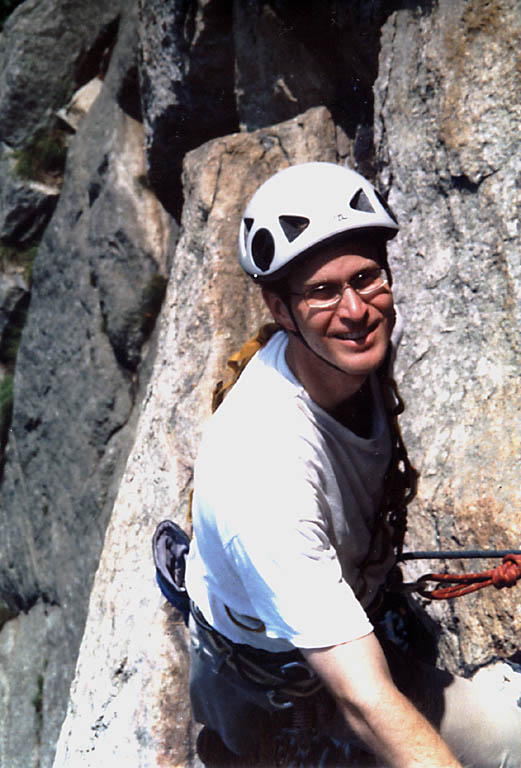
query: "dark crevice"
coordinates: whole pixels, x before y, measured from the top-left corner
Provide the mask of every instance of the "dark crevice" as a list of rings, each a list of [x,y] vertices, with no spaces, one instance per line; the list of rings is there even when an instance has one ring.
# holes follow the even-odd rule
[[[93,44],[80,58],[77,64],[75,72],[75,81],[78,88],[82,86],[95,77],[104,77],[108,68],[113,47],[117,39],[120,19],[118,16],[102,30]]]
[[[152,189],[167,211],[179,222],[183,203],[181,175],[183,157],[189,151],[216,137],[239,131],[239,122],[235,99],[235,59],[232,32],[232,0],[219,0],[206,6],[204,27],[197,32],[194,5],[187,2],[179,3],[176,10],[165,23],[164,36],[169,38],[170,44],[169,52],[175,51],[176,60],[180,65],[186,61],[188,65],[171,86],[174,97],[170,106],[155,111],[156,90],[147,68],[141,65],[139,72],[143,114],[148,116],[147,137],[152,137],[147,146],[148,179]],[[211,59],[213,66],[209,71],[208,63]]]
[[[482,180],[474,182],[468,178],[465,174],[462,174],[457,176],[451,176],[452,185],[454,189],[461,191],[465,191],[469,192],[474,193],[478,190]]]
[[[142,113],[140,91],[138,71],[137,64],[127,70],[121,82],[117,95],[117,101],[119,106],[125,113],[138,122],[142,122],[143,117]]]

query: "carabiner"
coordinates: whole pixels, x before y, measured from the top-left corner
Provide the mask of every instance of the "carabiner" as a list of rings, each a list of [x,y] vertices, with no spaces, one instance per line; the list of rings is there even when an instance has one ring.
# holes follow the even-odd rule
[[[277,696],[278,692],[272,689],[272,690],[267,691],[267,696],[269,701],[272,706],[278,709],[284,710],[293,707],[293,703],[287,700],[283,702],[274,701],[276,696]]]

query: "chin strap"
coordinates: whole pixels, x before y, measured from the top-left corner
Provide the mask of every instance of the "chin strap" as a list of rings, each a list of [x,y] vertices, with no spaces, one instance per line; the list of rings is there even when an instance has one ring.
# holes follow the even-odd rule
[[[290,333],[300,340],[314,355],[331,367],[345,374],[345,371],[321,355],[312,348],[307,341],[300,330],[290,304],[285,302],[286,309],[287,309],[296,330],[292,331],[285,330]]]

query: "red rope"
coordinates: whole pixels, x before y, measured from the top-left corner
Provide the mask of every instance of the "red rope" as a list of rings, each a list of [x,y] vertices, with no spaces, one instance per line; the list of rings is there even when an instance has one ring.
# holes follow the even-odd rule
[[[464,574],[435,573],[422,576],[415,584],[415,588],[421,595],[430,599],[437,600],[457,597],[474,592],[492,585],[498,589],[514,586],[521,577],[521,555],[508,554],[503,557],[502,563],[495,568],[481,572]],[[422,586],[428,582],[433,582],[439,584],[450,584],[449,586],[426,589]]]

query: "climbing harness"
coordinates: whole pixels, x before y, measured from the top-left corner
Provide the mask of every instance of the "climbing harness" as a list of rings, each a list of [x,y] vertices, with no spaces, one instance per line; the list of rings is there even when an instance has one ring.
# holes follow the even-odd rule
[[[297,649],[287,652],[273,653],[244,644],[234,643],[214,629],[206,620],[196,605],[192,601],[190,607],[192,616],[214,652],[218,655],[224,657],[224,662],[241,678],[257,689],[265,692],[270,705],[275,709],[286,709],[292,707],[294,698],[306,698],[314,695],[324,686],[316,674],[304,660],[301,654]]]
[[[191,614],[214,652],[225,658],[225,662],[242,678],[255,687],[265,691],[271,705],[275,708],[282,709],[292,706],[291,699],[312,696],[323,686],[320,680],[306,663],[298,650],[280,653],[272,653],[246,645],[233,643],[214,629],[206,620],[198,608],[189,598],[184,581],[186,564],[190,541],[186,533],[175,523],[169,520],[164,520],[157,527],[152,540],[153,555],[156,568],[156,580],[164,597],[181,613],[187,626]]]

